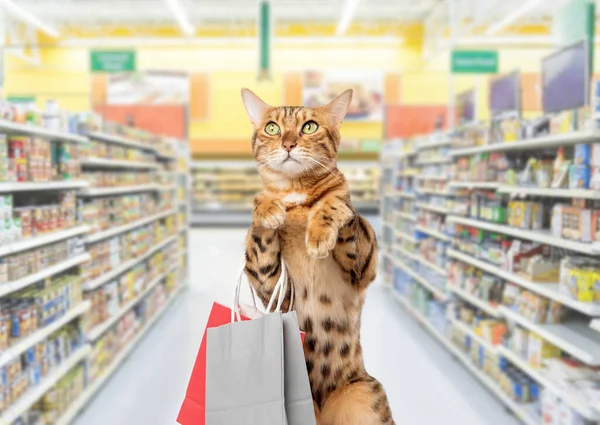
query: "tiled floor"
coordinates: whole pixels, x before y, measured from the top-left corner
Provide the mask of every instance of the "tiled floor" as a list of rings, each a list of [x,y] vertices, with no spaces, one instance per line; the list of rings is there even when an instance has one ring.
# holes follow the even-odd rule
[[[174,425],[213,299],[229,303],[241,264],[245,231],[240,229],[203,229],[192,231],[190,244],[191,280],[189,290],[183,293],[132,353],[130,357],[76,421],[75,425]],[[368,371],[379,379],[387,389],[397,425],[515,425],[519,422],[462,367],[452,356],[409,316],[401,308],[377,282],[370,290],[363,314],[362,340]]]

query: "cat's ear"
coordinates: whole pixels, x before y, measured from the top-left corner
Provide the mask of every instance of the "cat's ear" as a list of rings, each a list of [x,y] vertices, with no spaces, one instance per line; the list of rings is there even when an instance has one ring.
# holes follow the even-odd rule
[[[339,128],[349,108],[353,93],[353,89],[348,89],[339,95],[332,101],[328,104],[321,108],[329,115],[330,124],[336,128]]]
[[[246,88],[242,88],[241,93],[242,99],[246,110],[250,120],[255,127],[260,124],[267,110],[271,108],[269,105],[264,102],[254,93],[250,90]]]

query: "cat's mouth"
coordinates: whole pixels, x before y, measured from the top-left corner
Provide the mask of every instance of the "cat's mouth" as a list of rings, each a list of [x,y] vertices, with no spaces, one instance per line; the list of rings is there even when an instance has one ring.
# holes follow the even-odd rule
[[[282,162],[282,164],[283,164],[291,160],[291,161],[295,162],[299,164],[300,162],[292,157],[290,156],[292,155],[288,155]]]

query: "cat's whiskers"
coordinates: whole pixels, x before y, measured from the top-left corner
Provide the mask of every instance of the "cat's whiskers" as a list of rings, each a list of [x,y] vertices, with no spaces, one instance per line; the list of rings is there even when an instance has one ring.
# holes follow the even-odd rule
[[[344,182],[340,177],[336,175],[332,172],[333,168],[328,168],[323,164],[315,159],[315,158],[311,156],[307,156],[307,160],[308,159],[316,164],[322,168],[330,175],[339,182],[339,183],[344,184]]]

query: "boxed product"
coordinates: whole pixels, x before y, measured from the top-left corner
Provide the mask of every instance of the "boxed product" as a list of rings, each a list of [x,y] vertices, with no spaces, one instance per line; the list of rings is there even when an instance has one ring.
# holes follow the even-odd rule
[[[563,217],[568,217],[569,225],[564,227],[563,232],[563,237],[584,242],[590,242],[592,239],[592,211],[589,209],[585,209],[573,207],[568,207],[563,209]]]
[[[560,357],[561,353],[560,349],[536,334],[532,332],[529,336],[528,343],[528,354],[527,356],[528,362],[532,367],[537,368],[542,367],[544,359]]]
[[[600,269],[595,261],[582,257],[568,257],[561,260],[561,267],[559,287],[561,292],[570,296],[574,299],[581,302],[593,302],[598,299],[597,291]]]
[[[588,144],[576,144],[574,151],[574,164],[577,165],[586,165],[584,166],[590,165],[591,150],[591,146]]]
[[[590,188],[590,189],[595,190],[600,190],[600,167],[591,167]]]
[[[529,331],[525,329],[515,325],[511,341],[512,345],[512,349],[519,357],[523,358],[527,358],[528,354],[528,349]]]
[[[560,408],[561,400],[558,395],[546,388],[541,391],[540,401],[543,420],[543,425],[559,425],[559,412]]]
[[[579,165],[571,165],[569,169],[569,189],[585,189],[589,188],[591,175],[589,166]]]
[[[591,143],[590,162],[590,166],[593,167],[600,167],[600,143],[593,143],[592,145]]]

